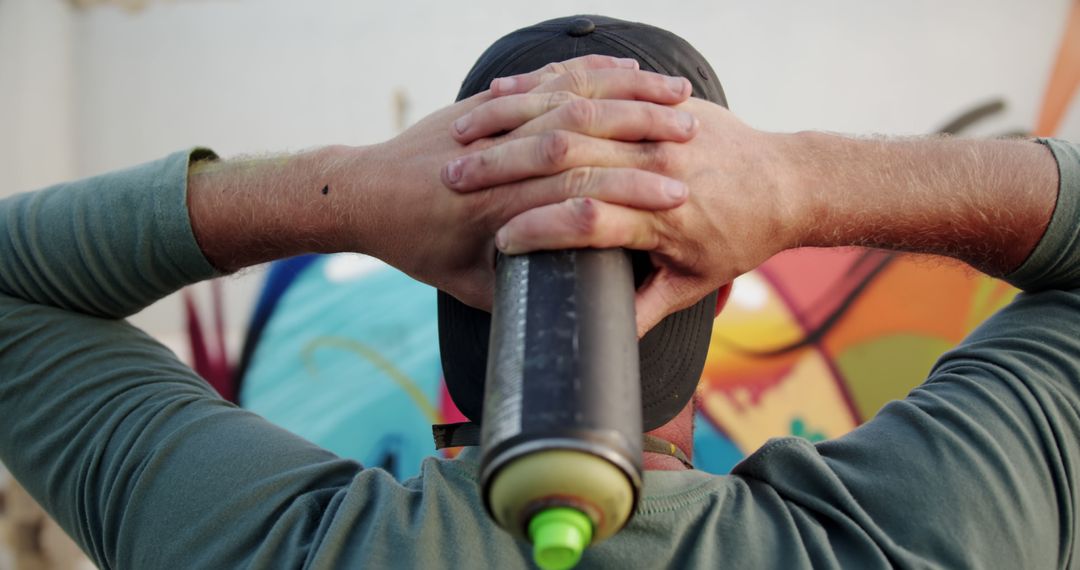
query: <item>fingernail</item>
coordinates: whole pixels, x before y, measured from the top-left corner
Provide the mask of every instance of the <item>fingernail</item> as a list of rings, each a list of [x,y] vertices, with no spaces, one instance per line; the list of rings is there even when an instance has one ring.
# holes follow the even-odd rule
[[[447,166],[447,178],[450,183],[454,184],[460,181],[462,172],[464,159],[458,159],[451,161]]]
[[[501,251],[505,251],[507,247],[508,243],[507,229],[500,229],[496,234],[495,239],[495,243],[497,248]]]
[[[680,77],[668,77],[667,82],[670,89],[677,95],[682,95],[684,91],[685,87],[685,80]]]
[[[638,61],[634,59],[630,58],[617,58],[615,61],[617,67],[624,68],[630,68],[637,69],[639,65]]]
[[[690,132],[694,127],[696,119],[692,114],[685,112],[679,110],[677,119],[680,127],[683,131]]]
[[[668,197],[674,200],[681,200],[688,194],[688,189],[685,184],[677,180],[669,179],[665,179],[662,185],[662,189]]]
[[[516,79],[509,77],[499,78],[492,80],[491,89],[497,93],[504,93],[512,90],[516,83]]]
[[[468,114],[459,118],[453,122],[453,127],[455,131],[459,135],[463,135],[468,128],[469,124]]]

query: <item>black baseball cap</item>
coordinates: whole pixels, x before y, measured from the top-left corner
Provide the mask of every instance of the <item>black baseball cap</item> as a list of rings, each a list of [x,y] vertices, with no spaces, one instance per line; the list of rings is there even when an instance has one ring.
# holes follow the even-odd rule
[[[586,15],[550,20],[512,32],[497,41],[483,53],[466,77],[458,94],[458,101],[488,89],[493,79],[533,71],[549,63],[595,54],[636,59],[643,70],[687,78],[692,86],[692,95],[727,107],[725,95],[714,71],[702,55],[683,39],[668,31],[652,26],[600,16]],[[644,431],[650,431],[670,421],[692,397],[701,374],[707,353],[719,295],[709,294],[693,306],[668,316],[642,338],[639,347]],[[490,326],[490,314],[464,304],[445,292],[438,291],[439,333],[442,365],[449,394],[461,412],[474,423],[481,423]],[[639,286],[652,269],[646,254],[636,252],[633,257],[635,278]]]

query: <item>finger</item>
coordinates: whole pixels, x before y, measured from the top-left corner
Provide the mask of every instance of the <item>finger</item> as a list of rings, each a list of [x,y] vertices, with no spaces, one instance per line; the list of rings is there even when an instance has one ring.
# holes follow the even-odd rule
[[[688,196],[688,187],[680,181],[650,172],[635,169],[621,168],[579,167],[551,176],[531,179],[486,190],[499,200],[498,219],[504,221],[528,210],[565,201],[571,198],[592,198],[610,204],[616,204],[640,210],[654,211],[674,208],[684,204]]]
[[[697,132],[698,120],[688,112],[648,102],[616,100],[589,100],[567,91],[521,94],[495,99],[481,105],[455,121],[452,136],[464,145],[476,139],[512,130],[511,138],[553,130],[567,130],[595,137],[629,141],[645,140],[683,142],[691,139]]]
[[[648,212],[607,203],[591,198],[574,198],[562,202],[532,209],[515,216],[496,232],[496,245],[504,254],[517,254],[540,250],[620,247],[649,251],[659,246],[659,236],[655,230],[654,215]]]
[[[674,160],[671,149],[659,143],[631,143],[595,138],[567,131],[550,131],[542,134],[511,140],[452,160],[442,168],[440,174],[444,185],[459,192],[469,192],[540,176],[546,176],[583,166],[639,168],[660,173],[666,172]]]
[[[567,91],[530,94],[516,94],[492,99],[476,107],[453,122],[451,130],[451,136],[461,144],[467,144],[477,139],[512,130],[530,121],[580,97]]]
[[[462,100],[454,104],[453,107],[465,108],[470,109],[474,108],[480,104],[489,101],[495,97],[490,90],[484,90]]]
[[[555,76],[539,85],[529,92],[543,92],[568,91],[582,97],[594,99],[612,99],[641,100],[666,105],[673,105],[683,102],[691,95],[692,87],[687,79],[680,77],[673,77],[646,71],[626,69],[600,69],[587,71],[577,70]]]
[[[636,292],[635,299],[635,307],[638,338],[642,337],[662,320],[671,314],[692,305],[701,298],[696,295],[685,295],[688,283],[680,283],[688,278],[677,276],[661,267],[649,277]]]
[[[695,116],[687,112],[670,107],[642,101],[600,100],[576,98],[530,121],[512,133],[512,137],[525,136],[553,130],[565,130],[597,138],[627,141],[659,141],[686,142],[696,134],[699,124]]]
[[[638,69],[639,65],[637,61],[633,59],[592,54],[560,62],[553,62],[531,72],[494,79],[490,86],[492,93],[496,96],[500,96],[530,91],[542,83],[560,75],[575,71],[611,68]]]

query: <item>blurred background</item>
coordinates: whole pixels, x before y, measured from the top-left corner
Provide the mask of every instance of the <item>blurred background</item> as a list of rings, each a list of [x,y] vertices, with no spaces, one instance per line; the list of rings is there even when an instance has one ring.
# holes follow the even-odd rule
[[[681,35],[706,56],[722,81],[733,111],[756,128],[776,131],[823,130],[862,134],[920,134],[947,130],[980,137],[1033,132],[1080,140],[1080,110],[1070,105],[1080,73],[1080,18],[1076,0],[976,0],[881,2],[858,0],[687,1],[675,3],[636,0],[512,2],[506,0],[363,2],[339,0],[0,0],[0,197],[145,162],[194,145],[208,146],[224,157],[291,151],[328,144],[370,145],[387,139],[430,112],[451,102],[472,62],[499,36],[537,21],[579,13],[596,13],[653,24]],[[959,268],[854,251],[789,255],[736,283],[729,310],[718,319],[704,380],[697,446],[701,468],[720,473],[771,435],[796,435],[815,440],[841,435],[919,382],[935,358],[1012,294],[1007,287]],[[234,399],[336,451],[409,476],[431,444],[410,443],[430,423],[455,419],[440,390],[432,294],[388,274],[372,282],[377,266],[352,257],[317,260],[318,276],[299,281],[276,312],[260,342],[300,348],[253,358]],[[0,497],[0,569],[17,567],[11,547],[25,551],[17,568],[75,568],[80,564],[33,509],[9,493]],[[205,322],[221,318],[219,336],[234,368],[267,273],[263,267],[190,292]],[[177,294],[134,316],[134,321],[191,362],[189,319]],[[392,290],[389,306],[399,308],[402,294],[419,299],[411,313],[367,315],[368,322],[397,322],[353,335],[346,324],[325,320],[342,302],[362,296],[368,303]],[[420,432],[394,432],[368,447],[355,447],[352,415],[409,410]],[[363,379],[362,365],[393,378],[393,405],[339,395],[354,384],[335,385],[324,377],[334,370]],[[312,394],[311,386],[294,380],[301,371],[309,380],[323,373],[322,403],[298,404],[297,394]],[[360,357],[326,356],[317,362],[312,351],[336,347]],[[315,293],[345,282],[356,284],[329,296]],[[904,378],[893,383],[882,380],[883,367]],[[12,485],[0,471],[0,489]],[[327,409],[345,410],[328,421]]]
[[[477,56],[500,35],[541,20],[577,13],[597,13],[655,24],[683,36],[708,58],[724,83],[732,109],[754,127],[779,131],[818,129],[855,133],[915,134],[932,131],[969,108],[998,98],[1006,103],[1004,111],[976,126],[972,135],[1034,127],[1064,30],[1071,0],[915,0],[900,3],[851,0],[684,1],[674,5],[644,0],[511,2],[494,0],[370,2],[342,0],[0,0],[0,194],[4,195],[137,164],[195,144],[209,146],[223,156],[296,150],[326,144],[370,144],[390,138],[403,126],[452,101],[463,78]],[[135,318],[137,323],[174,346],[182,323],[178,302],[170,298]],[[234,331],[247,321],[259,271],[227,280],[228,324]],[[1080,134],[1080,113],[1070,113],[1057,132],[1067,138]]]

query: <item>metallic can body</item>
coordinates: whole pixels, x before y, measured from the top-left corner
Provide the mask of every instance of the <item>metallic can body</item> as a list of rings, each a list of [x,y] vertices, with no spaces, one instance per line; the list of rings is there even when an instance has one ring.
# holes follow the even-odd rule
[[[611,492],[631,494],[635,505],[641,484],[641,404],[638,349],[633,306],[634,292],[632,267],[626,251],[616,250],[566,250],[500,258],[492,323],[481,440],[482,448],[481,477],[486,505],[490,513],[505,512],[491,502],[491,486],[505,468],[529,456],[532,468],[544,464],[536,457],[552,450],[580,453],[600,460],[620,474],[627,487]],[[547,496],[534,496],[531,488],[498,495],[524,497],[521,508],[530,509],[568,503],[590,513],[595,523],[613,532],[625,524],[626,520],[609,520],[614,513],[605,506],[613,497],[559,495],[545,484]],[[583,471],[576,473],[566,454],[556,454],[561,469],[549,476],[566,479],[566,488],[587,494],[598,492],[574,485],[573,478],[603,472],[593,460],[582,461]],[[501,523],[517,527],[530,513],[495,517]],[[507,528],[510,532],[521,535],[523,528]],[[599,532],[598,540],[611,533]]]

